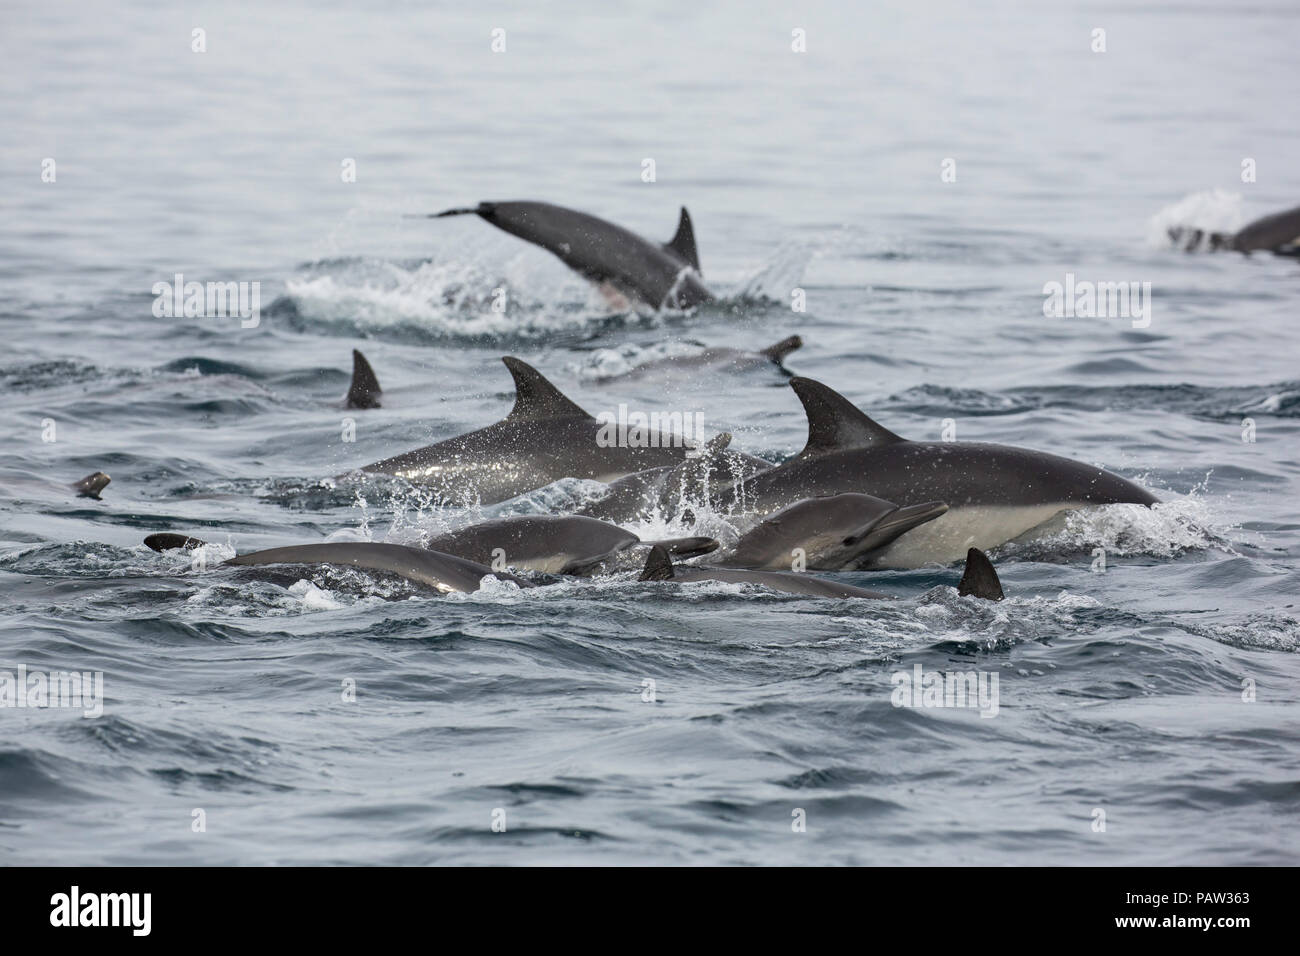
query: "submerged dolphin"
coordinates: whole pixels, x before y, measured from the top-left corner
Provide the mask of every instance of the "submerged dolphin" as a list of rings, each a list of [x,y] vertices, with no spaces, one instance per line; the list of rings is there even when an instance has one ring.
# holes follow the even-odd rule
[[[1151,505],[1158,500],[1148,491],[1101,468],[1049,454],[1005,445],[965,442],[914,442],[903,439],[875,422],[833,389],[811,379],[796,377],[790,381],[808,416],[809,438],[801,454],[745,482],[744,492],[754,511],[764,515],[804,498],[855,492],[868,493],[905,507],[946,501],[948,513],[909,531],[870,557],[868,568],[913,568],[933,562],[948,563],[959,561],[971,546],[987,550],[1013,540],[1061,512],[1089,506],[1124,502]]]
[[[494,564],[554,574],[581,574],[624,551],[639,546],[661,545],[679,557],[691,557],[709,553],[717,549],[719,543],[712,538],[696,537],[645,542],[636,535],[613,524],[582,516],[522,515],[487,521],[442,535],[428,542],[427,548],[485,564]]]
[[[365,357],[359,350],[353,349],[353,371],[349,390],[346,397],[346,407],[362,409],[380,408],[379,397],[382,391],[375,374]]]
[[[802,573],[758,570],[734,570],[701,566],[674,566],[667,552],[663,548],[657,547],[652,550],[640,580],[645,581],[675,580],[688,582],[709,581],[759,584],[784,593],[837,598],[856,597],[888,600],[890,595],[832,581]],[[1002,600],[1003,593],[996,574],[986,555],[974,548],[968,550],[966,570],[957,589],[962,596],[970,595],[991,600]]]
[[[1167,229],[1170,239],[1176,243],[1181,243],[1186,251],[1193,251],[1199,247],[1204,239],[1211,250],[1225,249],[1247,253],[1254,251],[1267,250],[1279,255],[1300,256],[1300,206],[1258,219],[1234,233],[1206,232],[1198,228],[1178,226]]]
[[[638,365],[622,373],[601,377],[595,380],[602,383],[631,380],[654,376],[662,373],[697,372],[705,369],[729,372],[743,372],[758,368],[774,366],[784,371],[783,362],[785,357],[802,346],[801,336],[792,335],[764,349],[754,352],[724,347],[706,348],[699,353],[661,358]]]
[[[624,228],[591,215],[552,204],[532,201],[482,202],[477,207],[452,209],[426,216],[433,219],[474,213],[498,228],[552,252],[571,268],[594,283],[608,283],[620,292],[655,309],[668,308],[685,309],[715,300],[713,294],[703,285],[697,249],[688,211],[682,206],[677,232],[669,243],[661,245],[645,239]]]
[[[570,400],[536,370],[515,357],[502,358],[514,379],[518,397],[508,417],[488,427],[362,467],[361,471],[395,475],[430,486],[445,497],[474,496],[483,504],[497,503],[567,477],[608,482],[636,472],[685,461],[688,448],[682,436],[655,431],[645,436],[650,447],[625,447],[599,440],[604,425]]]
[[[871,566],[877,552],[911,529],[942,516],[949,509],[943,502],[931,502],[904,507],[866,494],[848,493],[800,501],[773,514],[741,537],[734,550],[720,564],[729,567],[772,570],[789,569],[797,562],[810,570],[850,570]]]
[[[453,555],[393,544],[358,542],[336,542],[273,548],[237,556],[223,563],[236,566],[303,565],[324,565],[359,568],[395,574],[405,579],[443,593],[477,591],[485,575],[511,581],[524,588],[537,586],[533,582]],[[146,538],[144,543],[157,552],[176,548],[192,549],[205,545],[201,540],[175,534],[156,534]]]

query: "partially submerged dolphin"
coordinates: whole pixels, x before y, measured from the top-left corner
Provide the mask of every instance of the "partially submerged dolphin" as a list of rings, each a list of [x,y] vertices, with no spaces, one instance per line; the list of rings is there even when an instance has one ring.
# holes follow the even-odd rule
[[[1300,206],[1258,219],[1234,233],[1207,232],[1198,228],[1180,226],[1170,227],[1167,231],[1172,242],[1181,243],[1185,251],[1195,251],[1203,242],[1212,250],[1224,249],[1246,253],[1263,250],[1271,251],[1278,255],[1300,256]]]
[[[784,357],[802,346],[801,336],[793,335],[756,352],[724,347],[706,348],[697,353],[656,359],[636,366],[623,373],[601,377],[596,380],[602,382],[624,381],[650,377],[663,373],[696,372],[706,369],[727,372],[745,372],[753,369],[773,366],[783,370]]]
[[[723,566],[748,569],[789,570],[798,563],[810,570],[851,570],[871,566],[877,553],[909,530],[943,515],[949,508],[940,501],[902,507],[871,495],[847,493],[820,498],[805,499],[776,512],[740,538],[733,552],[720,562]]]
[[[480,523],[442,535],[428,542],[427,547],[433,550],[462,557],[480,563],[555,574],[581,574],[629,549],[641,546],[662,546],[679,557],[691,557],[709,553],[717,549],[719,543],[713,538],[695,537],[648,542],[614,524],[582,516],[523,515],[502,518]]]
[[[517,398],[507,418],[488,427],[362,467],[361,471],[394,475],[429,486],[445,497],[475,496],[483,504],[497,503],[568,477],[608,482],[639,471],[685,461],[689,443],[680,435],[654,431],[645,436],[649,447],[625,446],[598,441],[604,425],[569,399],[535,369],[515,357],[502,358],[515,380]]]
[[[744,492],[752,510],[763,515],[805,498],[855,492],[868,493],[905,507],[946,501],[948,512],[913,529],[872,555],[866,566],[878,568],[915,568],[932,562],[951,563],[961,559],[971,547],[989,550],[1016,538],[1065,510],[1115,503],[1153,504],[1158,500],[1144,488],[1100,468],[1053,455],[1005,445],[965,442],[915,442],[906,440],[876,423],[836,391],[809,378],[795,377],[790,383],[806,409],[809,427],[808,443],[799,455],[745,482]]]
[[[819,597],[888,599],[893,596],[801,573],[759,570],[735,570],[703,566],[674,566],[666,550],[657,546],[652,550],[640,580],[645,581],[675,580],[688,582],[711,581],[758,584],[781,592]],[[960,594],[995,600],[1003,600],[1003,593],[996,574],[986,555],[973,548],[968,551],[966,568],[958,588]]]
[[[450,554],[393,544],[358,542],[335,542],[274,548],[240,555],[223,563],[234,566],[325,565],[356,568],[391,573],[442,593],[477,591],[486,575],[510,581],[522,588],[535,587],[534,582]],[[146,538],[144,543],[157,552],[176,548],[192,549],[205,545],[201,540],[174,534],[156,534]]]
[[[102,500],[101,495],[102,490],[111,482],[110,476],[101,471],[96,471],[75,483],[71,486],[77,493],[79,497],[87,497],[96,500]]]
[[[685,309],[715,300],[713,294],[703,285],[696,244],[688,211],[682,206],[677,232],[669,242],[661,245],[645,239],[620,226],[582,212],[547,203],[531,201],[481,202],[477,207],[452,209],[426,216],[430,218],[475,214],[498,228],[552,252],[571,268],[596,284],[607,283],[626,296],[654,308]]]
[[[374,372],[364,355],[359,350],[353,349],[353,371],[349,390],[346,397],[346,408],[368,409],[381,407],[378,399],[382,391]]]

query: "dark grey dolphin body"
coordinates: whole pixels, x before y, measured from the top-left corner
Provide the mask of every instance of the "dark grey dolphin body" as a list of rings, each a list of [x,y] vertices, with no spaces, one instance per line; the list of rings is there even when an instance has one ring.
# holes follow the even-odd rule
[[[682,207],[677,233],[669,243],[661,245],[645,239],[620,226],[582,212],[547,203],[531,201],[482,202],[476,207],[449,210],[429,215],[429,219],[474,213],[498,228],[552,252],[571,268],[594,283],[607,283],[625,295],[654,308],[686,309],[712,301],[716,298],[701,282],[699,259],[689,213]]]
[[[609,494],[579,510],[578,514],[614,522],[628,521],[656,512],[662,515],[679,516],[687,508],[704,504],[717,511],[727,510],[736,504],[734,489],[744,487],[745,480],[773,467],[772,462],[729,449],[731,433],[722,433],[705,444],[698,455],[673,466],[663,466],[629,475],[610,484]]]
[[[760,368],[774,368],[783,370],[783,361],[786,356],[802,346],[802,339],[796,334],[757,352],[725,347],[706,348],[701,352],[653,360],[634,367],[623,373],[602,377],[596,380],[603,383],[643,379],[667,373],[715,371],[734,373],[741,373]]]
[[[1300,206],[1258,219],[1234,233],[1207,232],[1200,229],[1179,226],[1168,229],[1168,234],[1173,242],[1180,243],[1185,250],[1194,251],[1204,242],[1212,250],[1224,249],[1246,253],[1263,250],[1271,251],[1279,255],[1295,256],[1300,254]]]
[[[945,501],[948,512],[911,530],[875,553],[867,566],[881,568],[911,568],[934,562],[957,562],[972,547],[987,550],[1013,540],[1064,511],[1090,506],[1125,502],[1150,505],[1158,500],[1143,488],[1098,467],[1049,454],[1004,445],[962,442],[910,442],[882,427],[829,387],[804,377],[790,380],[808,415],[809,439],[801,454],[745,482],[745,494],[752,511],[765,515],[805,498],[856,492],[871,494],[905,507]]]
[[[428,542],[427,548],[487,565],[503,566],[554,574],[582,574],[628,550],[640,546],[661,545],[680,557],[691,557],[716,551],[719,542],[710,538],[695,537],[645,543],[635,534],[610,523],[583,516],[522,515],[503,518],[477,524],[442,535]]]
[[[901,508],[893,503],[870,495],[848,493],[821,498],[805,499],[776,512],[740,538],[734,550],[720,564],[734,568],[789,570],[797,561],[810,570],[851,570],[871,566],[877,552],[911,529],[939,517],[948,510],[943,502],[932,502]]]
[[[391,573],[442,593],[477,591],[484,576],[493,575],[499,579],[511,581],[523,588],[536,586],[533,582],[453,555],[393,544],[358,542],[336,542],[273,548],[237,556],[223,563],[235,566],[322,565],[357,568]],[[201,540],[173,534],[160,534],[147,537],[144,542],[155,551],[177,548],[193,549],[205,545]]]
[[[602,446],[597,440],[603,424],[565,396],[535,369],[515,357],[502,359],[516,381],[516,403],[506,419],[479,430],[362,467],[362,471],[395,475],[428,486],[445,498],[475,498],[486,505],[502,501],[567,477],[609,482],[629,474],[686,460],[687,449],[681,436],[656,433],[650,438],[651,447]]]
[[[665,549],[657,547],[652,550],[640,580],[645,581],[661,581],[672,580],[689,582],[708,581],[758,584],[781,592],[818,597],[889,599],[890,595],[816,577],[810,574],[759,570],[732,570],[715,567],[674,565]],[[995,571],[986,555],[974,548],[968,550],[966,569],[958,587],[959,595],[970,595],[991,600],[1001,600],[1004,596]]]

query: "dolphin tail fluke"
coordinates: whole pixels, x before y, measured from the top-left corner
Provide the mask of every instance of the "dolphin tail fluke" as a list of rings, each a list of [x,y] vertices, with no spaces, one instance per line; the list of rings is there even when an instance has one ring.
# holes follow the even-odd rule
[[[674,236],[663,248],[690,264],[696,272],[702,274],[692,223],[687,209],[683,205],[681,209],[678,228]]]
[[[661,548],[667,551],[670,555],[685,558],[695,557],[715,552],[721,544],[714,538],[699,536],[686,537],[642,542],[655,548]]]
[[[111,477],[101,471],[96,471],[75,483],[72,487],[76,490],[79,497],[86,497],[96,500],[102,500],[100,493],[111,481]]]
[[[159,552],[176,549],[192,550],[204,546],[208,543],[195,538],[173,533],[159,533],[147,536],[144,540],[145,544],[154,551]]]
[[[359,350],[353,349],[353,369],[352,378],[346,401],[348,408],[368,409],[381,407],[378,398],[382,391],[373,370],[363,354]]]
[[[785,357],[802,346],[803,342],[799,335],[792,335],[762,350],[760,354],[764,355],[777,365],[781,365]]]
[[[672,580],[675,576],[671,558],[667,550],[660,545],[655,545],[651,551],[639,580],[644,581],[655,581]]]
[[[963,596],[970,595],[988,600],[999,601],[1005,597],[997,574],[988,556],[982,550],[970,548],[967,555],[965,569],[958,587],[958,593]]]

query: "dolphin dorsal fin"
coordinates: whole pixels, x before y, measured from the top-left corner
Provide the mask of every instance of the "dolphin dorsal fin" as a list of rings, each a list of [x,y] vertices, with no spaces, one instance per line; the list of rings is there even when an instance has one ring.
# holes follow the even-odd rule
[[[354,367],[350,386],[346,399],[347,407],[360,409],[379,408],[378,396],[383,392],[373,370],[363,354],[359,350],[353,349]]]
[[[701,457],[712,457],[722,453],[728,448],[732,440],[732,434],[728,432],[723,432],[706,442],[703,448]]]
[[[644,569],[638,580],[645,581],[673,580],[675,575],[670,555],[662,545],[655,545],[651,550]]]
[[[876,447],[906,440],[875,422],[840,394],[822,383],[804,377],[795,377],[789,381],[804,406],[808,419],[809,437],[801,456],[812,456],[845,449]]]
[[[687,262],[698,272],[702,274],[691,219],[687,210],[683,205],[680,214],[679,224],[675,236],[663,247],[667,250]]]
[[[592,418],[587,412],[564,395],[538,371],[526,363],[512,356],[504,356],[503,361],[513,376],[517,394],[515,404],[507,419],[516,421],[523,420],[539,420],[576,417]]]
[[[969,548],[964,572],[958,587],[958,593],[963,596],[970,595],[980,598],[995,601],[1003,600],[1004,596],[1000,581],[990,560],[984,552],[975,548]]]

